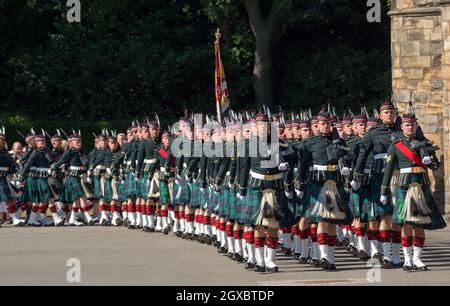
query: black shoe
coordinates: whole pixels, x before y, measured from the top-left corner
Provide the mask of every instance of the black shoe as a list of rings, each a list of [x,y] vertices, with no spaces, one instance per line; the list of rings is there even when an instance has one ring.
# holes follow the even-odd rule
[[[228,252],[227,255],[228,258],[233,259],[234,257],[234,253],[230,252]]]
[[[204,235],[203,240],[203,242],[207,244],[208,245],[212,245],[212,241],[210,236],[206,235]]]
[[[155,232],[155,227],[148,227],[149,232]]]
[[[204,240],[204,234],[200,234],[197,239],[197,240],[200,244],[204,244],[205,243]]]
[[[402,268],[404,264],[403,260],[402,262],[394,263],[393,264],[394,268]]]
[[[137,229],[136,228],[136,226],[134,225],[129,224],[128,227],[128,229],[133,230]]]
[[[257,264],[253,263],[246,262],[244,268],[248,270],[253,269],[255,269],[256,265]]]
[[[419,267],[415,265],[413,267],[413,271],[416,272],[428,271],[428,270],[427,266]]]
[[[217,236],[216,235],[212,235],[211,238],[212,243],[215,244],[217,240]]]
[[[163,233],[164,235],[168,235],[171,230],[171,227],[169,226],[165,226],[167,227],[163,229]]]
[[[218,249],[218,253],[227,254],[228,252],[228,250],[224,247],[219,247]]]
[[[194,234],[191,234],[190,239],[190,240],[194,241],[198,241],[199,236]]]
[[[342,246],[348,247],[349,243],[350,243],[348,238],[346,237],[344,237],[342,242]]]
[[[358,251],[357,256],[360,260],[364,261],[368,261],[370,257],[365,251],[359,250]]]
[[[298,264],[300,264],[304,265],[309,263],[309,258],[304,258],[300,257],[298,260]]]
[[[271,273],[275,273],[279,271],[277,266],[270,268],[266,268],[266,272]]]
[[[295,252],[293,256],[294,260],[298,260],[300,258],[301,254],[296,253]]]
[[[215,247],[220,248],[220,241],[215,241],[214,244]]]
[[[188,235],[187,237],[188,234],[186,233],[182,233],[181,236],[182,239],[187,239]]]
[[[254,270],[254,272],[265,272],[266,270],[266,268],[264,267],[260,267],[262,266],[255,265]]]
[[[63,227],[65,225],[65,221],[63,220],[60,221],[60,222],[56,224],[56,227]]]
[[[17,224],[13,226],[15,227],[24,227],[26,225],[24,221],[21,221]]]
[[[319,259],[312,259],[310,263],[312,265],[317,268],[321,267],[320,266],[320,262]]]
[[[244,261],[242,256],[238,253],[235,253],[233,257],[233,261],[234,260],[238,262],[242,262]]]
[[[336,265],[334,263],[330,263],[327,268],[328,271],[332,271],[336,270]]]
[[[116,222],[116,226],[122,226],[123,222],[121,219],[117,219]]]
[[[328,269],[328,267],[330,264],[326,258],[322,258],[321,260],[320,258],[320,262],[319,266],[324,269]]]
[[[358,253],[358,251],[356,247],[352,246],[350,248],[350,253],[355,257],[357,257]]]
[[[144,226],[143,229],[144,232],[150,232],[150,228],[148,226]]]
[[[384,259],[382,262],[382,268],[385,269],[393,269],[394,267],[393,261],[392,263],[390,260]]]
[[[379,260],[380,264],[383,260],[383,256],[382,254],[378,252],[378,253],[375,254],[371,257],[374,259],[375,259]]]
[[[177,231],[176,233],[175,231],[175,235],[180,238],[181,236],[182,238],[183,233],[181,231]]]
[[[415,267],[413,266],[403,266],[402,270],[406,272],[410,272],[414,271]]]
[[[130,223],[128,218],[127,218],[123,220],[123,225],[126,227],[128,227],[129,223]]]
[[[292,256],[292,252],[291,249],[285,249],[284,254],[286,256]]]

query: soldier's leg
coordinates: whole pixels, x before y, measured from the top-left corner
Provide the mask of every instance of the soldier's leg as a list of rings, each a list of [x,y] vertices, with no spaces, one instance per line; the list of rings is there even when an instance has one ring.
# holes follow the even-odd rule
[[[278,272],[278,268],[275,262],[276,252],[278,241],[277,229],[267,229],[266,243],[267,249],[266,247],[267,254],[265,258],[266,271],[269,272],[273,273],[274,272]]]
[[[414,251],[413,260],[414,270],[417,271],[425,271],[427,270],[427,266],[423,263],[421,259],[423,252],[425,241],[425,233],[424,229],[415,227],[414,229],[413,250]]]
[[[247,248],[248,258],[245,264],[245,269],[254,269],[256,265],[255,248],[254,232],[252,227],[248,226],[244,226],[244,239],[246,240],[246,244]]]
[[[367,240],[366,233],[366,229],[365,224],[360,221],[360,219],[355,219],[355,233],[357,237],[358,241],[358,250],[357,257],[362,260],[367,260],[369,259],[366,240]]]
[[[136,228],[138,229],[142,229],[143,225],[142,214],[143,205],[145,208],[145,204],[141,203],[141,199],[140,197],[136,197],[135,204],[136,209],[134,210],[136,211],[135,216]]]
[[[240,225],[236,222],[234,222],[233,227],[234,250],[234,254],[233,259],[239,262],[243,261],[244,254],[243,249],[243,231],[241,225]]]
[[[401,234],[402,230],[401,227],[396,224],[392,224],[391,244],[392,244],[392,257],[393,263],[395,267],[400,267],[403,265],[402,261],[400,257],[401,241]],[[390,222],[392,223],[392,217],[390,217]]]
[[[156,210],[155,219],[156,217],[155,226],[155,231],[157,232],[161,232],[163,228],[162,223],[161,211],[161,207],[160,203],[158,203],[155,199],[153,200],[155,204]]]
[[[228,252],[227,254],[229,258],[233,258],[234,257],[235,249],[235,242],[234,235],[233,231],[234,225],[231,221],[225,221],[225,217],[224,220],[226,229],[225,232],[226,232],[227,246]]]
[[[198,238],[194,236],[195,227],[194,226],[194,214],[195,210],[190,207],[190,204],[186,204],[185,207],[185,213],[186,229],[187,237],[191,239]]]
[[[319,246],[320,254],[320,265],[322,268],[327,269],[329,264],[329,260],[328,241],[328,227],[329,229],[328,223],[324,222],[319,222],[317,229],[317,242]]]
[[[132,198],[129,198],[128,201],[128,218],[129,222],[128,227],[130,229],[135,229],[136,227],[136,220],[135,215],[136,217],[135,211],[135,207],[133,202],[134,202]]]
[[[81,212],[86,220],[88,224],[88,225],[92,226],[95,224],[95,220],[94,219],[90,213],[90,206],[86,198],[84,196],[77,201],[77,206],[79,205],[81,208]]]
[[[49,201],[49,205],[48,206],[50,211],[52,215],[53,222],[55,226],[59,227],[64,225],[64,220],[60,218],[60,217],[57,212],[57,207],[56,207],[54,199],[50,199]]]
[[[104,226],[108,225],[109,221],[109,219],[107,213],[107,205],[102,198],[101,200],[100,198],[99,202],[100,216],[100,221],[99,221],[102,226]]]
[[[129,222],[128,215],[128,203],[126,202],[122,202],[121,208],[122,212],[122,218],[124,226],[128,226]]]
[[[121,226],[123,222],[120,212],[120,206],[118,201],[117,200],[113,200],[111,204],[111,210],[113,217],[111,224],[115,226]]]
[[[79,212],[79,201],[75,201],[72,206],[72,209],[70,217],[69,222],[68,222],[70,226],[79,226],[83,225],[82,223],[77,220],[77,216]]]
[[[380,225],[380,240],[382,247],[384,257],[383,258],[383,267],[386,268],[393,268],[392,257],[392,252],[391,248],[392,244],[391,245],[392,229],[391,219],[389,216],[385,216],[381,218]]]
[[[24,221],[20,219],[20,217],[19,213],[22,209],[18,208],[20,209],[16,210],[16,205],[15,200],[12,200],[12,199],[8,201],[5,204],[7,208],[7,211],[11,217],[13,221],[13,225],[16,226],[22,226],[26,223]]]
[[[402,229],[402,244],[404,257],[405,261],[404,260],[403,270],[406,271],[410,271],[414,270],[413,248],[413,241],[414,243],[413,234],[413,230],[412,226],[405,224]]]
[[[160,210],[162,229],[162,230],[165,236],[166,235],[170,232],[171,228],[170,227],[170,223],[168,219],[168,208],[165,204],[161,206],[161,212]]]
[[[213,221],[211,217],[208,212],[208,208],[207,210],[206,208],[203,214],[203,218],[204,234],[205,234],[204,239],[203,239],[206,244],[211,245],[212,243],[212,225]]]
[[[302,264],[307,264],[310,256],[309,255],[309,251],[310,231],[310,227],[307,219],[305,218],[301,218],[299,225],[298,238],[299,236],[301,246],[300,251],[301,251],[299,259],[298,263]],[[317,242],[317,237],[316,239],[316,244]]]
[[[311,244],[311,264],[316,267],[319,267],[320,253],[319,245],[318,240],[318,224],[311,224],[310,228]]]
[[[255,272],[265,272],[265,254],[264,249],[266,238],[264,228],[260,227],[262,226],[258,226],[255,228],[254,235],[254,241],[255,253],[256,265],[254,269]]]
[[[380,250],[380,243],[379,238],[380,240],[379,223],[376,221],[369,221],[368,233],[367,233],[370,244],[371,253],[371,257],[376,259],[380,261],[380,263],[383,259],[383,257]]]
[[[293,254],[294,259],[298,260],[300,258],[301,254],[301,241],[299,231],[299,223],[296,223],[295,225],[291,227],[291,234],[293,238],[293,250],[294,256]]]
[[[333,224],[328,224],[328,254],[327,258],[329,263],[328,270],[333,270],[336,268],[335,265],[335,251],[337,240],[337,226]]]
[[[147,202],[149,209],[147,212],[148,216],[148,220],[150,231],[154,232],[155,231],[156,211],[156,203],[154,199],[149,199]]]

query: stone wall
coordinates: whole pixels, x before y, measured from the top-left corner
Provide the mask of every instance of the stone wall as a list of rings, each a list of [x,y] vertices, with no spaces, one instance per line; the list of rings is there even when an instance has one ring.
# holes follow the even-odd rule
[[[435,142],[441,149],[438,153],[438,157],[442,163],[441,169],[433,173],[432,177],[434,194],[440,208],[450,214],[450,151],[449,108],[450,98],[448,89],[450,85],[450,0],[395,0],[389,14],[391,18],[392,84],[392,89],[400,110],[404,110],[408,102],[412,102],[417,114],[418,120],[427,138]]]

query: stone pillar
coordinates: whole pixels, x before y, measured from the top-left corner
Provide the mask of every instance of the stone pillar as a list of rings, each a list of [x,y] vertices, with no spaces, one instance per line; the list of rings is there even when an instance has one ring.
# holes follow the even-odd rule
[[[450,8],[450,0],[395,0],[389,14],[391,18],[392,85],[393,93],[401,113],[411,101],[419,122],[427,138],[433,141],[441,149],[438,153],[438,157],[442,164],[442,168],[431,175],[433,189],[436,201],[442,212],[446,211],[450,214],[450,114],[450,98],[448,89],[450,89],[450,19],[446,19]]]

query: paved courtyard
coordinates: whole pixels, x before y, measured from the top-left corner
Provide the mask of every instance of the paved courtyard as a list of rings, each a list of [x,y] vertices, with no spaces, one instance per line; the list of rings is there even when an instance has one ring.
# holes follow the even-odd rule
[[[0,230],[0,285],[71,285],[67,280],[67,274],[74,276],[71,258],[80,262],[80,285],[277,285],[369,285],[367,276],[369,269],[366,264],[348,255],[344,249],[338,249],[336,259],[338,270],[334,272],[325,272],[312,267],[299,265],[291,258],[278,256],[280,272],[275,274],[257,273],[244,270],[243,264],[239,264],[218,253],[215,248],[190,241],[183,240],[172,235],[166,236],[156,233],[147,233],[112,227],[16,228],[4,225]],[[447,229],[435,232],[428,232],[424,261],[431,271],[424,272],[406,273],[401,270],[381,270],[370,275],[379,275],[379,281],[372,285],[450,285],[450,230]]]

